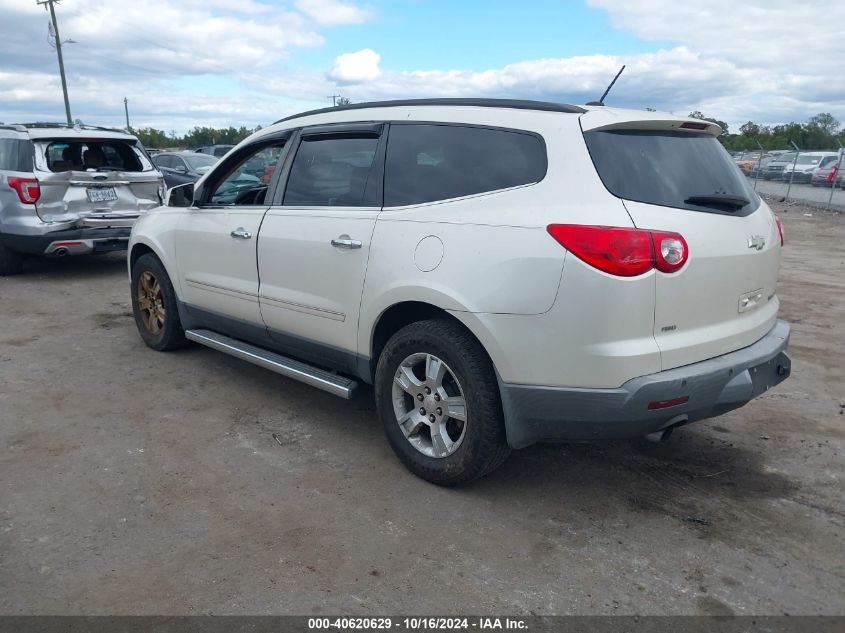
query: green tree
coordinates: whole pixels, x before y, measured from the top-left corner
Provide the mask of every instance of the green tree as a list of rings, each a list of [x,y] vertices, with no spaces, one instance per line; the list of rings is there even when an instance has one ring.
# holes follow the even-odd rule
[[[839,130],[840,124],[830,113],[819,113],[809,119],[808,124],[810,126],[817,127],[825,135],[831,136],[836,134]]]

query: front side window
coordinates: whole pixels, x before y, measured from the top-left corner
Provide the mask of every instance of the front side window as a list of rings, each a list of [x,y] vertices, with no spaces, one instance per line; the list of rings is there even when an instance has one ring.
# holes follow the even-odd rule
[[[539,182],[545,175],[547,167],[546,147],[541,138],[534,134],[515,131],[454,125],[420,124],[396,124],[391,126],[388,141],[385,174],[385,206],[402,206],[455,198]]]
[[[284,206],[338,206],[357,207],[364,206],[365,192],[379,141],[376,135],[360,136],[338,136],[303,138],[292,165],[283,201]]]
[[[243,154],[231,161],[226,161],[231,165],[222,179],[216,181],[207,199],[209,204],[214,206],[245,205],[263,204],[269,182],[276,167],[283,157],[286,140],[279,140],[269,144],[262,144]]]
[[[169,155],[160,155],[153,158],[153,162],[157,167],[172,168],[173,166],[173,157]]]

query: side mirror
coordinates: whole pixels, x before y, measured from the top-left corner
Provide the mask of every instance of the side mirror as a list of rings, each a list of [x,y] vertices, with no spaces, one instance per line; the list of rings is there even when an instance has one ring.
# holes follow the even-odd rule
[[[168,190],[166,194],[165,206],[172,207],[188,207],[192,206],[194,198],[194,184],[192,183],[185,184],[176,186]]]
[[[179,165],[178,165],[174,168],[176,172],[184,174],[188,171],[185,165],[181,164]]]

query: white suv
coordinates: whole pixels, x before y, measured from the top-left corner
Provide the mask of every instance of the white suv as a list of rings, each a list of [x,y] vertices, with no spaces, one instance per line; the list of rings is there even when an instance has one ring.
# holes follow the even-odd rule
[[[155,350],[171,350],[193,340],[348,399],[359,381],[373,384],[378,412],[393,450],[410,470],[433,483],[450,486],[480,477],[502,463],[510,451],[540,441],[582,441],[647,435],[658,440],[678,426],[737,408],[789,376],[788,325],[777,319],[776,281],[783,238],[778,220],[755,193],[716,139],[720,129],[711,123],[656,113],[522,101],[443,99],[360,104],[311,112],[284,119],[246,139],[197,183],[170,191],[169,205],[143,215],[132,231],[129,261],[134,312],[141,336]]]

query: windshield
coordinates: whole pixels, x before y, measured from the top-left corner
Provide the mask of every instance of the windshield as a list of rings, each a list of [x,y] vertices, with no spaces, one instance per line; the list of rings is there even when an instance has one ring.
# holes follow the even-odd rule
[[[797,164],[802,165],[815,165],[819,163],[821,159],[821,156],[803,155],[798,156]]]
[[[622,199],[675,208],[736,215],[748,215],[759,206],[760,200],[732,159],[716,138],[709,134],[646,130],[599,130],[584,133],[588,148],[601,180],[611,193]]]
[[[774,162],[782,163],[786,162],[791,163],[795,160],[795,153],[789,153],[787,154],[782,154],[775,157]]]
[[[207,171],[212,166],[218,162],[219,158],[214,156],[199,154],[183,154],[182,157],[191,168],[196,171],[204,170]]]

